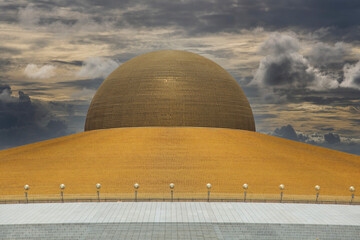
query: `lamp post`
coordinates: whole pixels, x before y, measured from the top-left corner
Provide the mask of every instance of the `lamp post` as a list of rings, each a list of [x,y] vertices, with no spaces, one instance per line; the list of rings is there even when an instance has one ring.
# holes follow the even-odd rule
[[[355,188],[354,186],[350,186],[349,190],[352,194],[350,203],[352,203],[354,198]]]
[[[30,189],[29,185],[25,185],[24,188],[25,189],[25,193],[26,203],[28,203],[28,195],[27,191]]]
[[[99,191],[101,187],[101,185],[102,184],[98,183],[96,185],[97,191],[97,195],[99,203],[100,202]]]
[[[210,200],[210,190],[212,186],[209,182],[207,185],[206,183],[206,186],[208,190],[208,203]]]
[[[61,201],[64,202],[63,193],[63,192],[65,188],[65,184],[60,184],[61,194]]]
[[[248,184],[244,183],[246,184],[242,184],[244,185],[242,186],[244,190],[244,203],[246,200],[247,194]]]
[[[169,188],[170,186],[171,192],[171,201],[173,201],[173,190],[175,186],[174,183],[170,183]]]
[[[134,184],[135,194],[135,201],[137,201],[137,190],[139,189],[140,185],[137,183]]]
[[[316,203],[318,201],[319,195],[320,187],[321,186],[317,185],[315,187],[316,193],[317,191],[316,198]]]
[[[285,185],[284,184],[280,184],[279,186],[280,192],[281,190],[281,195],[280,202],[282,202],[283,196],[283,192],[285,188]]]

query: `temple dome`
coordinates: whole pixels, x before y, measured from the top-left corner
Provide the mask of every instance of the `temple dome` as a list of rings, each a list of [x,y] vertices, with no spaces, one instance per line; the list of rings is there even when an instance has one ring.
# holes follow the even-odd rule
[[[245,95],[239,85],[229,73],[217,64],[206,58],[190,52],[173,50],[162,50],[140,55],[124,63],[110,74],[98,89],[89,108],[85,125],[85,131],[100,129],[130,127],[174,126],[226,128],[255,131],[255,124],[251,108]]]

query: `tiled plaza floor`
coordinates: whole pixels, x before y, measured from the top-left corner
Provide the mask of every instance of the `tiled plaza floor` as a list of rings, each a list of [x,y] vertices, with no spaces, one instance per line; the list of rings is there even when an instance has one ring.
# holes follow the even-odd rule
[[[244,203],[170,202],[118,202],[116,203],[63,203],[41,204],[16,204],[0,205],[0,239],[153,239],[317,239],[360,239],[360,206],[338,205],[259,203]]]

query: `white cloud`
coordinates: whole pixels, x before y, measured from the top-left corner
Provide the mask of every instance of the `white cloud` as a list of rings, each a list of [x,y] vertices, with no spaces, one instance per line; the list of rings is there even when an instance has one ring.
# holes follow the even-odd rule
[[[113,71],[119,66],[119,63],[113,60],[104,58],[102,57],[90,57],[84,61],[82,68],[80,70],[77,75],[81,77],[96,78],[100,77],[105,78]]]
[[[285,34],[273,33],[260,47],[259,52],[265,56],[260,62],[259,67],[255,73],[254,78],[249,85],[256,85],[267,90],[270,88],[275,89],[302,89],[321,90],[337,88],[339,85],[335,77],[330,74],[323,73],[318,69],[311,65],[307,59],[300,53],[300,42],[294,37]]]
[[[320,91],[323,90],[334,89],[339,87],[339,84],[335,76],[328,74],[323,73],[318,69],[309,65],[307,71],[315,76],[315,80],[308,85],[307,88],[311,90],[316,90]]]
[[[42,79],[49,78],[55,75],[55,73],[54,71],[56,67],[52,65],[46,65],[39,67],[35,64],[28,64],[25,69],[24,72],[27,77],[35,79]]]
[[[347,64],[346,64],[343,69],[344,73],[344,78],[343,82],[341,82],[340,86],[343,87],[347,88],[351,88],[360,89],[360,61],[353,65]]]
[[[261,45],[259,51],[261,54],[270,55],[275,55],[279,54],[297,52],[301,47],[300,43],[295,37],[285,34],[281,34],[276,32],[271,34],[267,40]]]
[[[349,50],[347,46],[342,42],[338,42],[333,45],[334,46],[325,43],[319,42],[314,45],[311,49],[307,55],[309,59],[312,64],[320,65],[324,65],[334,63],[340,63],[344,61],[344,57],[349,53]]]

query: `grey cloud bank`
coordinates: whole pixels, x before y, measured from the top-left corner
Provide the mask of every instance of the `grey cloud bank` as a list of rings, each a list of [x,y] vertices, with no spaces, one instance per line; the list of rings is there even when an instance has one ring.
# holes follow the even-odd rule
[[[18,93],[18,97],[13,96],[10,86],[6,85],[0,85],[0,149],[26,144],[36,141],[39,141],[61,136],[66,135],[67,126],[65,122],[53,114],[54,111],[67,111],[61,107],[50,103],[33,102],[28,95],[20,91]]]
[[[29,104],[37,109],[34,113],[43,112],[45,117],[35,117],[32,124],[40,129],[38,134],[34,131],[24,135],[9,133],[28,124],[22,123],[16,127],[9,127],[8,119],[1,122],[2,131],[12,136],[6,148],[83,130],[83,122],[91,97],[106,76],[120,64],[135,56],[149,51],[163,49],[176,49],[192,51],[211,58],[232,73],[246,93],[258,119],[258,128],[264,133],[272,132],[278,127],[277,136],[299,140],[299,136],[294,129],[306,132],[303,136],[306,142],[320,144],[335,149],[356,153],[355,135],[360,135],[359,125],[360,87],[360,2],[356,0],[286,0],[257,0],[173,1],[157,0],[125,1],[103,0],[6,1],[0,0],[0,71],[0,84],[4,85],[0,98],[6,118],[16,115],[12,109],[18,109],[16,113],[21,116],[19,97],[8,91],[23,91],[22,98],[29,98]],[[338,134],[340,141],[336,142],[336,136],[328,135],[327,139],[335,139],[332,144],[325,140],[325,134]],[[321,140],[312,142],[308,137],[317,134]],[[5,143],[1,142],[0,147],[5,149]],[[288,125],[295,126],[292,132]]]
[[[342,142],[340,136],[335,133],[331,133],[324,134],[314,133],[309,135],[296,132],[292,125],[286,125],[288,126],[283,126],[274,130],[275,131],[269,134],[271,135],[284,138],[291,140],[297,141],[310,144],[332,149],[340,151],[348,152],[348,153],[360,155],[360,139],[346,139],[346,141]],[[325,131],[330,130],[335,130],[333,129],[325,129]]]

